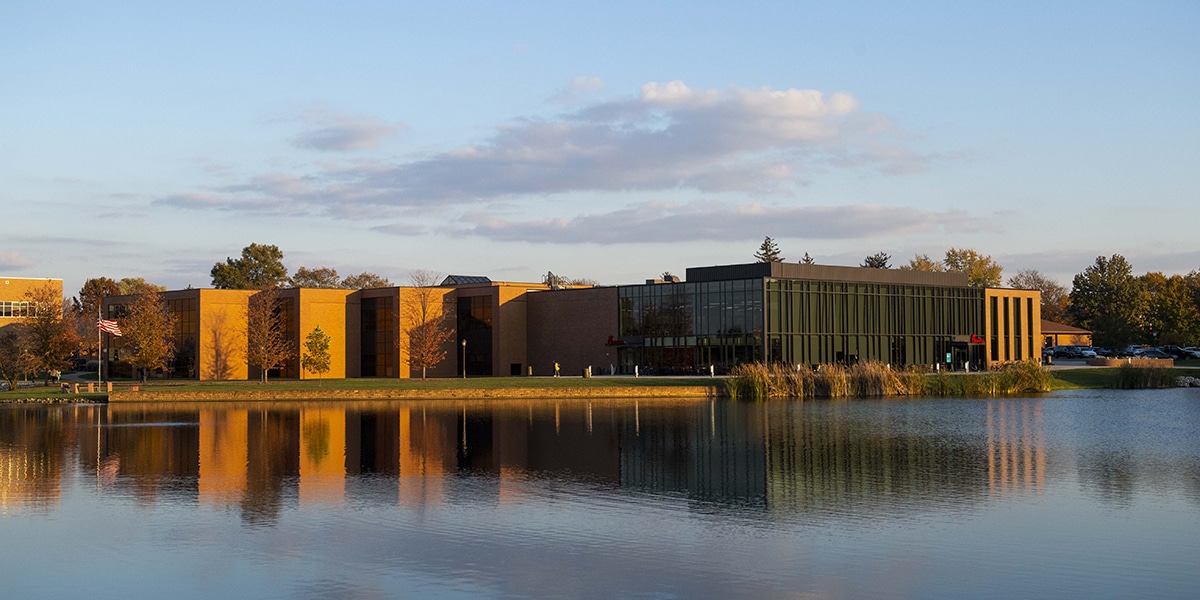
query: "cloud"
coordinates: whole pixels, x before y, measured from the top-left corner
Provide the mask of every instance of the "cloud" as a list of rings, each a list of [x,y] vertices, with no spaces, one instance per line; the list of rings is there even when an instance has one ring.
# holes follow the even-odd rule
[[[910,139],[884,116],[861,111],[858,100],[846,92],[827,94],[815,90],[758,88],[694,89],[679,81],[645,83],[636,95],[594,101],[550,118],[524,118],[496,128],[486,140],[403,163],[326,165],[307,175],[276,174],[221,188],[216,192],[245,199],[285,201],[349,216],[348,206],[437,207],[477,204],[531,195],[543,196],[578,192],[616,192],[681,190],[759,194],[789,193],[816,175],[836,169],[857,169],[889,174],[922,171],[935,157],[909,148]],[[320,108],[304,112],[305,123],[322,123],[297,137],[296,144],[326,150],[354,149],[374,144],[388,127],[377,121],[349,118]],[[597,77],[583,77],[574,79],[570,89],[594,90],[603,84]],[[258,203],[214,202],[211,208],[258,210]],[[198,209],[203,203],[192,201],[183,203]]]
[[[426,233],[426,228],[420,225],[411,223],[394,223],[396,224],[383,225],[372,227],[371,230],[389,235],[399,236],[404,237],[420,235]]]
[[[0,251],[0,268],[6,269],[21,270],[34,265],[34,261],[23,256],[17,252],[11,251]]]
[[[529,221],[511,221],[486,215],[469,215],[464,219],[474,225],[452,231],[459,235],[476,235],[496,241],[518,241],[552,243],[584,243],[603,244],[661,242],[672,243],[700,240],[711,241],[742,241],[759,239],[765,233],[779,238],[800,237],[812,239],[855,239],[890,235],[944,231],[960,233],[993,229],[991,224],[957,211],[937,212],[872,205],[793,207],[767,206],[759,204],[735,205],[717,202],[685,204],[649,201],[606,213],[582,215],[570,218]]]
[[[291,139],[292,145],[299,148],[330,152],[341,152],[376,149],[382,141],[394,135],[400,128],[370,116],[341,114],[322,108],[315,108],[304,111],[298,119],[306,124],[306,129]]]

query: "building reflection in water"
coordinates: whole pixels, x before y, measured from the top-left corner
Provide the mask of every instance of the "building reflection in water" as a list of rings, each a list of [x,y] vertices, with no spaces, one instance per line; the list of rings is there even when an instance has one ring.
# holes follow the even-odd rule
[[[987,434],[963,437],[914,427],[888,405],[835,402],[736,403],[710,400],[677,401],[590,400],[584,401],[256,404],[153,404],[0,409],[0,506],[54,506],[69,459],[81,473],[94,473],[100,491],[117,485],[141,502],[182,500],[216,508],[239,510],[247,524],[269,524],[288,505],[313,506],[360,502],[422,508],[457,500],[450,495],[466,493],[450,479],[471,476],[471,501],[522,502],[532,479],[556,479],[777,512],[816,513],[887,504],[888,509],[924,510],[1046,487],[1046,462],[1040,400],[993,400],[971,417]],[[893,405],[927,411],[920,401]]]
[[[1042,400],[1038,399],[1013,402],[1000,400],[988,400],[986,417],[987,439],[988,489],[995,497],[1028,490],[1041,491],[1045,489],[1046,463],[1043,430]]]

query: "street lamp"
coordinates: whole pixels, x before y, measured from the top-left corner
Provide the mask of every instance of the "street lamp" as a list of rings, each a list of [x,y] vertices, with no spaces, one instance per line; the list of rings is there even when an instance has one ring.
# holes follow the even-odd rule
[[[467,340],[463,339],[461,343],[462,347],[462,378],[466,380],[467,374],[466,351],[467,344]]]

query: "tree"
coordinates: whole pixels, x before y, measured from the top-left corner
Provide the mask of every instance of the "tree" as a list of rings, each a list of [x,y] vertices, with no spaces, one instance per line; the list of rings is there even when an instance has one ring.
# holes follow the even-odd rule
[[[151,292],[161,292],[166,291],[166,287],[149,283],[144,280],[144,278],[123,278],[116,283],[119,295],[136,295]]]
[[[217,262],[211,270],[212,285],[219,289],[254,289],[258,290],[278,288],[288,281],[288,272],[282,262],[284,253],[276,246],[253,243],[243,249],[239,259],[228,258],[224,263]]]
[[[145,383],[149,371],[166,367],[173,357],[175,351],[173,334],[176,320],[156,291],[148,291],[139,295],[131,305],[127,314],[120,321],[124,342],[132,351],[130,363],[141,371],[141,380]]]
[[[87,279],[79,292],[77,299],[78,303],[77,310],[84,315],[98,318],[100,314],[100,309],[105,298],[121,294],[120,288],[117,282],[107,277]]]
[[[49,384],[50,372],[64,369],[68,366],[67,359],[79,349],[79,341],[74,322],[66,317],[63,298],[54,287],[48,285],[28,291],[25,295],[26,300],[32,303],[32,313],[21,321],[25,326],[25,338],[27,351],[31,354],[34,369],[45,371],[45,384]]]
[[[317,375],[319,379],[330,370],[331,358],[329,350],[331,343],[330,337],[317,326],[314,330],[307,335],[304,345],[304,353],[301,359],[301,365],[306,371]]]
[[[74,311],[76,318],[76,334],[80,341],[82,353],[90,355],[98,351],[96,331],[96,320],[101,316],[100,311],[105,298],[121,294],[118,282],[106,277],[99,277],[86,280],[74,303]]]
[[[249,297],[247,309],[247,358],[248,364],[260,369],[260,382],[267,383],[269,370],[280,367],[288,360],[295,356],[293,345],[286,334],[286,324],[284,320],[283,300],[276,289],[267,288]]]
[[[33,358],[26,346],[26,340],[23,328],[19,323],[0,328],[0,378],[7,382],[9,391],[17,389],[19,379],[23,376],[34,373],[36,369]]]
[[[982,255],[971,249],[958,249],[951,247],[946,253],[943,262],[948,272],[965,273],[968,277],[968,284],[973,287],[998,287],[1002,281],[1002,267],[993,261],[991,256]]]
[[[1056,322],[1063,322],[1067,319],[1070,300],[1068,293],[1065,287],[1045,276],[1036,270],[1026,269],[1009,278],[1007,284],[1010,288],[1034,290],[1040,291],[1041,297],[1041,314],[1043,319]]]
[[[782,262],[785,260],[780,254],[780,249],[774,240],[767,235],[754,256],[757,262]]]
[[[1195,343],[1200,325],[1200,311],[1198,311],[1186,278],[1179,275],[1165,276],[1157,271],[1143,275],[1140,279],[1147,298],[1147,325],[1150,331],[1150,339],[1157,343],[1175,344],[1187,346]]]
[[[945,272],[946,269],[943,263],[935,261],[925,254],[917,254],[908,264],[899,267],[899,270],[925,272]]]
[[[402,345],[406,339],[410,369],[420,369],[422,379],[426,378],[427,370],[440,364],[447,356],[446,344],[454,336],[453,319],[453,305],[445,301],[445,295],[436,287],[442,276],[436,273],[424,270],[414,270],[410,276],[411,289],[406,289],[402,301],[401,313],[402,325]]]
[[[1113,348],[1122,347],[1138,340],[1144,324],[1145,298],[1140,282],[1132,274],[1131,266],[1123,256],[1115,254],[1110,258],[1097,257],[1094,264],[1075,276],[1070,297],[1071,307],[1070,311],[1079,326],[1093,331],[1093,340],[1097,345]]]
[[[891,268],[890,265],[890,255],[882,251],[866,257],[860,266],[868,268],[887,269]]]
[[[358,290],[376,288],[392,287],[392,283],[386,278],[374,273],[366,272],[348,276],[342,280],[340,287],[347,289],[353,289]]]
[[[342,288],[341,281],[336,269],[323,267],[311,269],[301,266],[297,270],[290,279],[290,287],[305,288]]]
[[[810,256],[808,252],[805,252],[804,257],[800,259],[799,264],[811,265],[815,264],[815,260]]]

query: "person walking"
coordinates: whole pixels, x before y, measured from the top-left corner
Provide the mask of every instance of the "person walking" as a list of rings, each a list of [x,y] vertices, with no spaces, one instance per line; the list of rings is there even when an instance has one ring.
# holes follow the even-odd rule
[[[557,360],[554,364],[554,377],[559,377],[560,375],[560,366]]]

